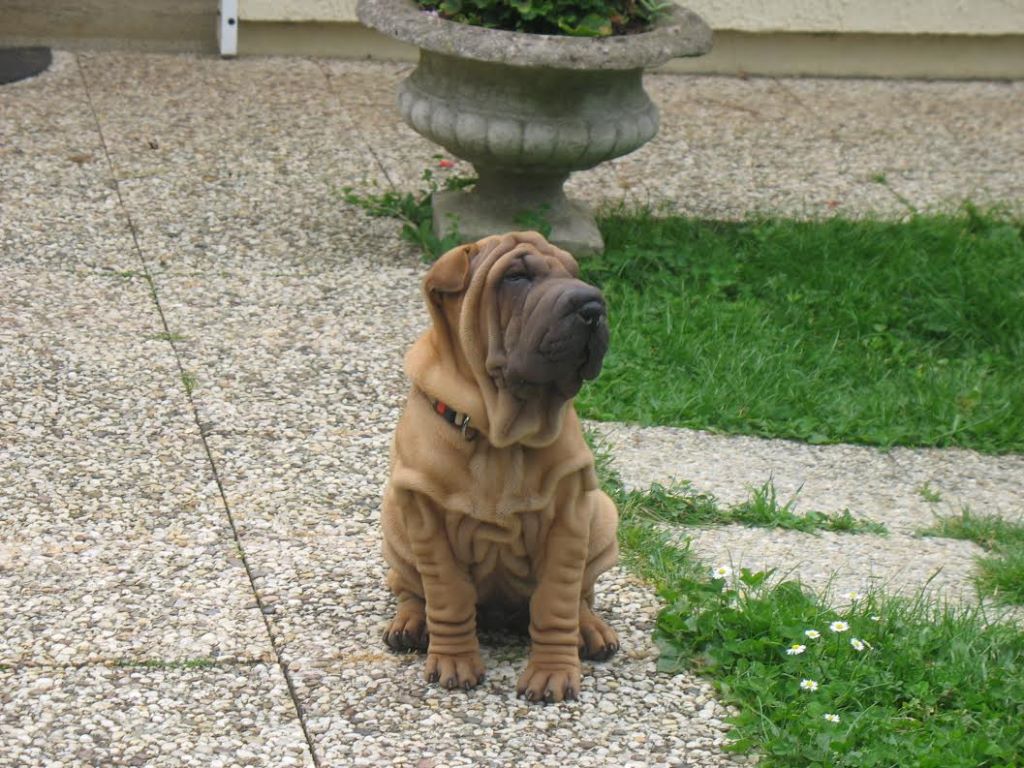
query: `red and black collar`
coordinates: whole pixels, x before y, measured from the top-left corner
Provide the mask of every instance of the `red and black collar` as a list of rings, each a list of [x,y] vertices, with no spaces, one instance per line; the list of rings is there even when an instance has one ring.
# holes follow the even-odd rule
[[[477,434],[477,430],[470,427],[470,415],[463,413],[459,413],[443,402],[432,398],[428,398],[433,410],[455,428],[459,429],[463,437],[467,440],[473,440]]]

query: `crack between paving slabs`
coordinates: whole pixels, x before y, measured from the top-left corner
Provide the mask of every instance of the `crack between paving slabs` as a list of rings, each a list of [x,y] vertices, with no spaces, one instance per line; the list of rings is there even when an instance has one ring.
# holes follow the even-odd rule
[[[349,130],[359,137],[360,142],[372,157],[375,163],[382,173],[392,191],[397,192],[399,191],[388,171],[387,167],[370,142],[366,141],[364,134],[357,128],[350,118],[349,110],[345,108],[342,113]],[[315,62],[324,78],[328,93],[343,107],[350,106],[344,102],[334,88],[332,75],[325,67],[321,59],[317,59]]]
[[[198,413],[191,391],[185,386],[185,393],[224,508],[236,547],[266,629],[267,636],[283,676],[312,760],[316,768],[321,768],[321,762],[306,720],[305,711],[299,699],[291,673],[278,648],[268,614],[264,610],[266,606],[255,584],[253,572],[244,548],[224,490],[223,484]],[[154,280],[142,251],[135,225],[130,212],[125,204],[109,150],[78,53],[73,53],[86,98],[99,137],[119,206],[126,217],[135,252],[142,266],[145,278],[149,286],[153,302],[174,357],[182,381],[187,374],[159,298]]]

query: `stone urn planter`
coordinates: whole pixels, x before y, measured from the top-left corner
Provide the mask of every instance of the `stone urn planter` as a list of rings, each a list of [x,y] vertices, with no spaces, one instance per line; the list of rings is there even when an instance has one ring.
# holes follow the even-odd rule
[[[659,113],[642,87],[642,71],[675,57],[703,55],[711,48],[711,31],[697,14],[677,7],[649,32],[602,38],[589,38],[531,34],[490,29],[452,22],[423,11],[411,0],[358,0],[358,18],[364,25],[420,48],[419,65],[399,87],[398,102],[403,119],[416,131],[474,166],[479,180],[472,189],[437,192],[433,198],[435,231],[442,237],[456,225],[464,241],[523,227],[523,213],[540,214],[551,226],[550,240],[579,256],[600,252],[604,245],[592,214],[581,204],[568,200],[562,187],[570,173],[634,151],[656,135]]]

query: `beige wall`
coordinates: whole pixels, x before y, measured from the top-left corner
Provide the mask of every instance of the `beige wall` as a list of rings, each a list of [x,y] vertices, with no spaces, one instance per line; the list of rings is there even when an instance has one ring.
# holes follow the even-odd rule
[[[711,54],[694,59],[674,59],[663,67],[667,72],[813,76],[1024,79],[1024,0],[683,0],[706,19],[716,32]],[[285,54],[387,59],[416,60],[417,50],[357,25],[354,0],[239,0],[239,51],[240,55]]]
[[[686,4],[704,17],[713,28],[749,32],[828,32],[894,34],[932,34],[1003,35],[1024,33],[1024,0],[690,0]]]
[[[239,18],[244,21],[304,22],[308,21],[331,22],[353,22],[357,21],[356,10],[357,0],[239,0],[238,4]]]
[[[688,0],[685,4],[703,16],[714,29],[748,32],[826,32],[896,34],[993,35],[1024,34],[1024,0]],[[239,0],[239,16],[244,21],[289,21],[351,22],[356,20],[355,10],[356,0]]]

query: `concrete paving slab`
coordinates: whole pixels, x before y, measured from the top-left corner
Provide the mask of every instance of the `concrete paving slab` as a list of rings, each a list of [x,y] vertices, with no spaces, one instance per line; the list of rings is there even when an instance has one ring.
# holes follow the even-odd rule
[[[347,103],[369,105],[384,109],[392,109],[397,115],[397,86],[414,70],[414,65],[406,62],[376,62],[368,68],[367,62],[335,59],[317,60],[328,79],[330,90],[341,100]]]
[[[262,600],[272,608],[269,617],[282,656],[291,664],[333,659],[352,643],[345,637],[356,629],[371,630],[374,640],[389,608],[378,529],[380,492],[386,479],[391,434],[407,388],[401,366],[402,355],[425,321],[418,290],[419,264],[382,265],[374,260],[351,259],[343,272],[300,275],[256,273],[222,273],[158,278],[158,287],[169,323],[183,339],[177,344],[185,366],[198,372],[194,400]]]
[[[152,271],[179,273],[226,268],[276,270],[293,261],[303,270],[336,269],[345,254],[379,246],[371,234],[382,231],[389,250],[395,250],[393,222],[370,218],[342,200],[344,186],[362,187],[380,175],[379,165],[367,148],[368,138],[349,104],[349,89],[331,90],[324,69],[315,61],[249,59],[234,61],[188,57],[82,53],[82,66],[128,210]]]
[[[46,170],[29,161],[16,160],[4,165],[5,184],[9,184],[0,200],[0,215],[4,224],[0,234],[0,255],[5,266],[17,265],[31,269],[43,268],[116,275],[138,271],[141,266],[135,252],[128,221],[120,207],[117,195],[99,169],[82,174],[70,161],[67,168]],[[98,166],[104,161],[100,155],[89,162]]]
[[[79,54],[82,68],[118,179],[178,176],[183,180],[259,175],[268,176],[291,174],[300,179],[337,167],[335,155],[343,155],[352,144],[345,106],[328,91],[326,77],[315,61],[303,59],[250,59],[228,60],[212,57],[98,52]]]
[[[915,83],[862,80],[794,80],[648,75],[644,83],[662,112],[661,130],[654,140],[632,154],[573,176],[566,190],[593,206],[624,200],[706,217],[734,219],[753,213],[817,218],[835,215],[899,217],[908,214],[907,206],[875,179],[881,174],[892,188],[921,210],[954,210],[967,198],[983,204],[1024,199],[1021,178],[1006,172],[1024,152],[1024,141],[1013,127],[1021,122],[1019,83]],[[374,96],[365,108],[354,112],[393,184],[404,190],[419,189],[421,171],[436,164],[432,156],[442,150],[424,141],[401,121],[395,106]],[[353,77],[357,64],[350,64],[332,78],[332,89],[341,93],[344,77]],[[400,81],[405,73],[399,69],[387,71],[387,81]],[[992,130],[979,130],[985,114],[992,118]]]
[[[727,507],[744,502],[765,483],[772,482],[780,504],[793,503],[792,510],[801,515],[813,510],[832,514],[849,510],[855,518],[883,523],[890,533],[885,536],[821,532],[816,534],[733,525],[708,528],[678,527],[674,537],[711,567],[723,565],[754,570],[776,570],[775,579],[796,578],[840,604],[847,593],[882,589],[891,594],[913,595],[922,590],[937,600],[976,603],[979,597],[973,584],[977,558],[986,552],[972,542],[919,536],[943,517],[960,515],[965,506],[976,513],[1024,521],[1024,456],[986,456],[972,451],[894,448],[888,451],[862,446],[812,446],[791,441],[720,435],[684,429],[591,423],[614,456],[614,464],[628,486],[643,488],[653,484],[689,483],[694,490],[711,494]]]
[[[959,514],[964,505],[979,514],[992,514],[1014,519],[1024,514],[1024,457],[1017,455],[992,456],[961,449],[912,449],[897,447],[888,450],[852,445],[814,446],[793,441],[719,435],[700,431],[665,427],[645,428],[628,425],[590,423],[607,442],[625,482],[634,487],[645,487],[653,483],[691,482],[698,491],[711,493],[727,506],[747,501],[752,491],[771,479],[781,504],[794,500],[797,513],[815,510],[832,513],[849,509],[854,516],[883,523],[892,531],[911,535],[934,524],[938,515]],[[928,501],[929,492],[939,494],[940,501]]]
[[[395,418],[407,388],[401,362],[406,348],[426,324],[419,285],[422,266],[413,261],[391,264],[371,257],[349,258],[343,270],[306,275],[286,274],[291,265],[283,263],[284,275],[233,272],[157,278],[157,290],[170,327],[182,337],[178,348],[186,367],[197,369],[198,379],[194,395],[203,421],[210,417],[212,434],[240,435],[245,432],[264,438],[303,436],[314,442],[322,441],[325,454],[338,435],[316,434],[322,430],[348,430],[341,435],[356,436],[364,430],[377,433],[385,420]]]
[[[342,200],[342,181],[328,173],[293,186],[291,177],[210,177],[210,181],[175,178],[134,179],[120,182],[121,192],[130,210],[147,266],[153,274],[185,275],[216,271],[306,274],[325,272],[342,272],[351,254],[378,256],[383,259],[404,258],[409,247],[400,242],[394,220],[374,218]]]
[[[74,56],[57,51],[52,68],[36,78],[6,86],[0,91],[0,134],[5,138],[0,149],[0,177],[4,189],[0,197],[0,252],[4,264],[106,273],[138,269],[139,264],[133,249],[128,222],[111,182],[102,142]]]
[[[907,207],[873,179],[880,173],[919,210],[954,210],[968,196],[980,204],[1022,199],[1021,181],[1003,176],[1007,158],[1020,157],[1024,149],[1019,133],[1011,127],[1021,122],[1019,84],[924,83],[880,81],[650,76],[645,81],[662,111],[662,129],[650,144],[619,162],[632,186],[682,212],[700,216],[737,218],[752,212],[803,217],[870,214],[896,218],[907,213]],[[977,120],[982,115],[992,116],[992,131],[961,131],[954,127]],[[743,168],[754,169],[744,177]]]
[[[0,267],[0,342],[0,380],[5,394],[0,411],[0,566],[0,663],[72,664],[125,659],[235,658],[268,660],[273,654],[234,540],[185,394],[177,364],[165,339],[145,281],[57,271]]]
[[[474,176],[473,166],[458,160],[441,146],[428,141],[415,132],[402,121],[396,104],[352,104],[350,111],[355,129],[354,138],[359,140],[367,153],[376,163],[372,166],[367,166],[361,186],[362,191],[386,191],[393,188],[401,192],[421,192],[428,188],[422,177],[425,169],[435,173],[440,181],[447,174]],[[457,166],[446,173],[438,167],[439,159],[457,162]],[[331,79],[332,93],[339,94],[345,90],[339,80]]]
[[[885,537],[824,532],[814,534],[774,529],[758,529],[737,525],[680,531],[677,541],[688,540],[694,552],[711,567],[726,565],[738,573],[742,567],[754,572],[774,570],[773,580],[794,579],[822,594],[828,594],[835,604],[847,604],[851,593],[862,595],[875,591],[912,597],[921,592],[938,602],[946,601],[952,604],[976,603],[978,598],[972,582],[977,557],[986,553],[973,542],[936,538],[923,538],[897,533]]]
[[[5,141],[4,148],[6,157],[25,154],[31,149],[40,148],[36,162],[47,162],[54,135],[61,138],[78,132],[88,148],[92,148],[99,138],[95,131],[95,122],[91,116],[88,100],[75,55],[64,51],[54,51],[52,65],[36,77],[4,85],[0,93],[0,101],[4,106],[0,119]]]
[[[270,665],[217,666],[205,668],[171,667],[113,668],[103,666],[0,669],[0,767],[19,768],[26,766],[145,766],[154,768],[252,766],[310,766],[314,765],[280,668]]]

